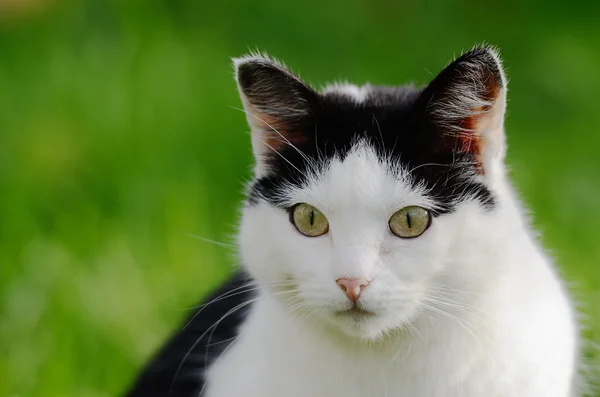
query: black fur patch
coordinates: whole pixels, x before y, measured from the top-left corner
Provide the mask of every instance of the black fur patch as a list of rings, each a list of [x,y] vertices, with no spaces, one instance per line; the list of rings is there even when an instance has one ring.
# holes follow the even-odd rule
[[[325,166],[332,157],[345,158],[357,141],[367,142],[383,158],[390,159],[400,167],[409,171],[415,184],[424,183],[431,193],[431,197],[443,209],[437,213],[451,212],[458,203],[467,199],[477,199],[488,209],[494,206],[494,195],[485,185],[469,177],[482,172],[480,136],[472,129],[480,116],[489,110],[488,106],[470,109],[471,102],[460,103],[461,98],[480,99],[482,104],[493,103],[504,83],[500,66],[490,48],[480,47],[467,52],[449,65],[426,88],[402,87],[372,87],[366,99],[359,103],[350,96],[339,93],[319,94],[306,85],[281,66],[262,60],[251,60],[240,66],[238,80],[242,94],[259,115],[268,119],[270,125],[281,126],[276,133],[265,125],[265,134],[275,134],[274,150],[268,150],[261,156],[271,172],[253,182],[249,194],[249,202],[252,206],[262,199],[275,206],[286,207],[280,194],[286,185],[301,186],[305,184],[307,170],[314,164]],[[260,111],[273,97],[286,106],[271,106],[271,113]],[[290,119],[285,117],[285,107],[303,111],[293,113],[296,117]]]
[[[254,293],[245,287],[251,279],[245,274],[237,273],[218,290],[205,300],[204,305],[193,311],[180,328],[143,369],[124,396],[129,397],[198,397],[205,383],[205,372],[219,355],[230,345],[238,334],[238,328],[250,309],[251,304],[234,311],[236,307],[254,297]],[[223,317],[218,325],[214,325]]]
[[[465,179],[465,175],[473,173],[476,160],[473,153],[437,152],[432,150],[438,137],[436,128],[424,114],[425,110],[420,108],[421,90],[410,87],[391,88],[387,87],[375,87],[364,103],[358,104],[349,97],[338,94],[329,94],[321,97],[318,109],[311,117],[311,122],[303,122],[303,133],[312,139],[294,143],[297,150],[289,146],[280,147],[279,154],[270,153],[265,160],[274,171],[268,175],[256,180],[251,187],[248,200],[253,205],[259,200],[265,200],[275,206],[284,206],[280,199],[284,185],[301,186],[306,180],[304,175],[312,163],[324,164],[334,156],[344,158],[358,140],[367,141],[381,157],[389,158],[411,171],[414,183],[424,182],[431,191],[432,198],[443,208],[442,213],[452,211],[458,201],[468,196],[478,200],[488,208],[494,205],[493,195],[483,184]]]

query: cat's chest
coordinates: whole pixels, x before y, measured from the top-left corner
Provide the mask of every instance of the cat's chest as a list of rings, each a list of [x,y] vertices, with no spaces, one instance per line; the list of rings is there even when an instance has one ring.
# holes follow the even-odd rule
[[[217,364],[209,374],[207,397],[237,396],[242,397],[279,397],[283,396],[292,397],[320,396],[335,397],[431,397],[500,396],[493,393],[486,381],[464,383],[458,382],[460,369],[447,367],[445,371],[439,366],[423,363],[414,363],[413,367],[383,360],[360,358],[340,361],[332,357],[323,357],[319,359],[309,359],[301,354],[283,361],[273,357],[262,357],[255,360],[253,365],[239,365],[243,360],[232,351],[229,359]]]
[[[309,396],[340,397],[510,397],[567,396],[568,378],[562,375],[571,366],[567,356],[555,363],[539,359],[541,348],[549,346],[548,342],[557,338],[544,339],[534,328],[529,334],[521,329],[509,332],[512,328],[506,323],[502,333],[494,333],[489,328],[484,334],[480,323],[477,329],[482,333],[462,332],[463,328],[442,323],[437,324],[436,332],[429,332],[421,326],[421,336],[407,342],[376,349],[350,344],[340,345],[310,333],[297,324],[282,322],[259,305],[240,330],[240,336],[224,355],[211,366],[206,374],[207,387],[202,397],[304,397]]]
[[[260,348],[249,334],[230,349],[207,373],[208,389],[205,397],[244,396],[279,397],[283,396],[294,397],[319,396],[336,397],[427,397],[437,396],[452,397],[479,396],[483,395],[494,396],[485,381],[469,384],[470,390],[465,390],[465,384],[460,381],[464,376],[472,376],[474,364],[464,359],[461,365],[434,355],[422,353],[415,345],[410,349],[400,345],[389,350],[368,354],[350,346],[344,349],[331,348],[317,341],[310,341],[300,336],[294,341],[285,343],[275,335],[260,339],[265,341]],[[483,372],[491,372],[482,366],[474,371],[481,371],[480,379],[489,379]]]

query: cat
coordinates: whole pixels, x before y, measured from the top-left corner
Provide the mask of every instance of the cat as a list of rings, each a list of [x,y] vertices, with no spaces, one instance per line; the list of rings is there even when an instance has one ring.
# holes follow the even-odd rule
[[[250,128],[255,164],[239,229],[239,252],[244,266],[186,320],[186,326],[161,350],[133,384],[127,397],[284,397],[575,397],[580,357],[579,325],[570,297],[550,258],[544,253],[510,182],[505,162],[506,146],[504,127],[507,81],[497,50],[488,44],[474,47],[451,62],[428,85],[392,87],[335,83],[316,91],[277,60],[255,53],[234,60],[236,81]]]

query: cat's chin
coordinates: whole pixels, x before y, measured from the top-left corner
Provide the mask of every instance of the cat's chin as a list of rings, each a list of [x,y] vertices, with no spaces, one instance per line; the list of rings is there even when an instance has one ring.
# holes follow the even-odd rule
[[[401,315],[397,316],[392,316],[389,314],[359,310],[349,310],[345,311],[334,311],[328,316],[327,321],[329,327],[342,336],[352,339],[353,341],[362,340],[369,343],[379,340],[388,339],[391,334],[403,328],[406,321],[402,322],[398,322],[399,318],[405,318]]]

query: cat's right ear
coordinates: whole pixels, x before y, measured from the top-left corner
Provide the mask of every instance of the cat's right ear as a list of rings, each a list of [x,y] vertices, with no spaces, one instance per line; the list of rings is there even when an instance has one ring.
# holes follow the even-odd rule
[[[265,56],[257,55],[249,55],[239,58],[233,59],[237,84],[248,122],[252,132],[252,145],[255,157],[258,163],[266,162],[270,156],[277,156],[279,152],[288,148],[302,145],[309,138],[303,132],[305,128],[311,121],[318,103],[318,93],[291,72],[282,64]]]

